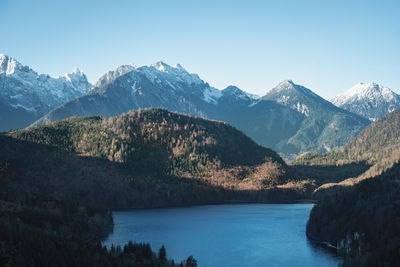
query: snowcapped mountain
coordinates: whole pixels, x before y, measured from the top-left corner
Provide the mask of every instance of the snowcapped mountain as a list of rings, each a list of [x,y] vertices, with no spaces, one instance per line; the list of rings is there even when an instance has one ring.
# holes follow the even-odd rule
[[[150,65],[142,67],[148,78],[153,81],[156,79],[160,79],[162,77],[165,79],[172,79],[177,82],[183,84],[200,85],[204,83],[197,74],[192,74],[188,72],[179,64],[173,67],[161,61],[160,61]],[[160,72],[162,75],[160,77]]]
[[[86,75],[77,69],[71,73],[61,76],[53,78],[46,74],[39,74],[27,66],[23,65],[13,58],[0,53],[0,131],[26,127],[36,119],[41,117],[49,111],[65,102],[82,95],[86,93],[91,86],[87,79]]]
[[[378,119],[391,112],[396,109],[400,108],[400,96],[387,87],[374,83],[359,83],[332,99],[331,102],[337,106],[347,110],[365,117],[373,121]]]
[[[292,156],[308,151],[327,151],[346,143],[363,129],[370,121],[358,115],[335,106],[310,90],[289,80],[283,81],[261,98],[248,93],[232,85],[222,90],[212,87],[196,74],[190,73],[180,65],[171,66],[161,61],[145,66],[123,65],[102,75],[93,87],[87,80],[86,75],[77,69],[71,73],[56,77],[38,73],[10,57],[0,54],[0,131],[25,127],[30,124],[41,124],[73,116],[100,115],[108,117],[118,115],[130,110],[156,107],[207,118],[225,121],[236,127],[260,144],[274,149],[286,156]],[[386,88],[374,85],[372,89],[352,89],[346,96],[362,95],[367,96],[369,100],[376,99],[379,94],[386,102],[395,103],[386,110],[391,110],[399,102],[398,96]]]
[[[255,104],[259,98],[259,96],[254,94],[250,94],[246,92],[245,92],[237,87],[232,85],[231,85],[221,91],[220,96],[218,100],[218,104],[220,105],[224,105],[224,104],[228,105],[237,104],[246,106],[250,106]]]
[[[291,154],[295,155],[307,151],[327,151],[333,148],[344,144],[370,123],[367,119],[339,108],[315,94],[310,90],[289,80],[284,81],[261,98],[247,93],[235,86],[229,86],[223,90],[219,90],[211,86],[196,74],[189,73],[181,65],[171,66],[163,62],[158,62],[153,64],[139,67],[132,65],[124,65],[103,75],[92,89],[85,95],[70,101],[51,111],[34,124],[40,124],[73,116],[95,115],[112,116],[120,114],[129,110],[156,107],[165,108],[169,110],[228,122],[242,131],[262,145],[272,148],[285,155]]]
[[[106,116],[114,116],[132,109],[137,109],[155,107],[162,107],[174,111],[204,117],[210,117],[217,112],[217,108],[219,100],[222,96],[222,91],[212,87],[201,79],[198,75],[187,72],[181,65],[171,66],[161,61],[153,64],[139,67],[132,65],[124,65],[103,75],[92,89],[85,95],[62,105],[49,113],[38,121],[39,124],[44,122],[57,120],[72,116],[94,115],[95,114]]]
[[[122,65],[120,66],[116,69],[108,72],[99,78],[95,85],[95,87],[98,87],[111,82],[115,80],[116,78],[125,74],[137,68],[137,66],[133,64],[129,65]]]
[[[311,90],[300,85],[295,84],[292,80],[285,80],[280,83],[274,88],[267,93],[262,99],[267,100],[271,100],[275,101],[280,104],[287,106],[301,113],[307,117],[310,115],[310,109],[308,105],[312,105],[321,102],[321,103],[328,102],[313,92]]]
[[[360,116],[339,108],[316,94],[309,89],[297,84],[290,80],[286,80],[268,92],[265,96],[261,97],[260,101],[273,101],[301,114],[302,118],[299,119],[299,123],[287,128],[287,130],[293,133],[285,142],[281,142],[279,147],[277,147],[278,151],[289,154],[299,154],[308,151],[316,151],[325,152],[345,144],[359,133],[365,127],[369,124],[368,120]]]

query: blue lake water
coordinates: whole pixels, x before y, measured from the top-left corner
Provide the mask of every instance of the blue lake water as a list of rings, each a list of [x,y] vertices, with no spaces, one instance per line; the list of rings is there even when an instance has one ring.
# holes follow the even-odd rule
[[[338,266],[339,260],[334,255],[308,241],[305,234],[306,224],[313,204],[245,204],[241,205],[215,205],[160,209],[122,211],[113,213],[115,226],[113,232],[104,243],[107,247],[112,244],[123,245],[130,240],[138,242],[149,242],[154,251],[158,251],[162,244],[166,247],[168,257],[180,261],[185,259],[190,255],[195,256],[199,266],[319,266]]]

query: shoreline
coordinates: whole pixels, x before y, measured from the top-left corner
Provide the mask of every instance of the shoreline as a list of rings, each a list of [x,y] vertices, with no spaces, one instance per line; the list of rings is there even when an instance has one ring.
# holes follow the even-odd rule
[[[311,199],[300,199],[296,200],[283,202],[263,201],[245,201],[237,200],[218,202],[201,203],[195,204],[170,205],[150,207],[138,207],[120,208],[110,209],[111,212],[127,211],[134,210],[147,210],[158,209],[181,208],[189,207],[204,206],[208,206],[227,205],[231,204],[234,205],[257,204],[277,204],[275,205],[284,204],[317,204],[318,202],[317,200]]]

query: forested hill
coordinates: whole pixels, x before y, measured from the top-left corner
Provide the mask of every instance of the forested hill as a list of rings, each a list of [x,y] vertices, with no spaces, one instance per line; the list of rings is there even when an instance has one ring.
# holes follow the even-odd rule
[[[124,165],[131,174],[161,177],[162,175],[202,179],[212,184],[233,187],[237,189],[259,189],[263,187],[283,183],[288,177],[288,168],[278,154],[271,150],[258,145],[239,131],[225,123],[198,118],[169,112],[164,109],[149,109],[147,110],[131,111],[125,114],[107,119],[100,117],[73,118],[27,129],[10,133],[7,135],[20,140],[41,144],[54,146],[66,151],[70,151],[78,154],[106,160]]]
[[[313,195],[319,202],[312,210],[307,227],[307,234],[310,239],[332,244],[344,258],[343,266],[400,266],[400,255],[398,250],[400,237],[400,211],[399,207],[400,179],[400,110],[397,110],[374,122],[360,133],[357,137],[341,149],[325,154],[305,154],[295,159],[291,164],[302,176],[317,177],[325,183],[315,191]]]
[[[242,133],[226,123],[170,112],[165,109],[144,109],[146,110],[131,111],[122,115],[108,119],[97,116],[69,119],[10,133],[9,135],[22,140],[49,145],[76,152],[86,153],[93,157],[108,159],[117,162],[133,163],[131,157],[139,157],[143,160],[153,160],[158,163],[165,163],[169,160],[191,156],[191,163],[195,168],[196,163],[206,164],[219,162],[222,167],[244,165],[249,166],[263,163],[267,159],[282,165],[285,164],[276,152],[258,145]],[[152,158],[159,156],[157,152],[167,154],[169,159],[157,158],[153,159],[147,158],[145,153],[152,153]]]
[[[309,197],[310,187],[307,183],[296,182],[296,177],[291,170],[275,152],[258,145],[239,131],[227,124],[169,112],[163,109],[150,109],[139,111],[134,111],[112,118],[93,117],[73,118],[0,135],[1,147],[0,160],[4,167],[4,178],[9,188],[4,189],[6,196],[10,196],[10,192],[24,192],[29,196],[33,195],[68,202],[72,200],[78,205],[93,205],[108,209],[157,207],[195,204],[220,203],[229,201],[260,201],[283,202]],[[16,198],[24,193],[15,193]]]
[[[378,176],[373,178],[364,180],[353,186],[347,187],[343,187],[342,190],[330,195],[326,195],[312,210],[307,227],[307,235],[310,239],[324,242],[328,242],[337,247],[338,251],[344,258],[344,266],[400,266],[400,260],[399,246],[400,236],[400,165],[396,164],[390,169]]]
[[[125,205],[135,203],[133,199],[142,193],[129,186],[129,179],[121,173],[120,168],[109,161],[78,156],[51,146],[23,141],[0,134],[0,266],[58,266],[61,262],[66,266],[175,266],[172,261],[165,259],[165,253],[154,254],[148,244],[129,244],[122,249],[108,251],[96,242],[109,234],[113,227],[111,213],[109,207],[116,205]],[[193,260],[190,256],[183,266],[193,266]],[[155,205],[142,200],[141,205]],[[128,200],[126,192],[131,192],[132,197]]]
[[[366,171],[361,173],[356,180],[347,180],[347,184],[354,182],[367,177],[372,177],[381,173],[394,165],[400,158],[400,109],[390,113],[379,120],[374,122],[360,133],[357,137],[342,148],[326,154],[314,154],[310,153],[300,156],[293,161],[291,165],[326,166],[343,166],[356,163],[360,166],[365,165],[369,166]]]

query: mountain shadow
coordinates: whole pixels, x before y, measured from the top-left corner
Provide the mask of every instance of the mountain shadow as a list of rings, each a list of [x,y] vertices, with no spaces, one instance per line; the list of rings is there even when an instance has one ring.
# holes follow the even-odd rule
[[[321,185],[329,183],[337,183],[347,179],[357,177],[362,174],[366,172],[372,165],[367,163],[366,161],[360,161],[362,162],[344,164],[340,165],[300,165],[302,164],[291,165],[293,168],[302,179],[314,179],[317,185]]]

